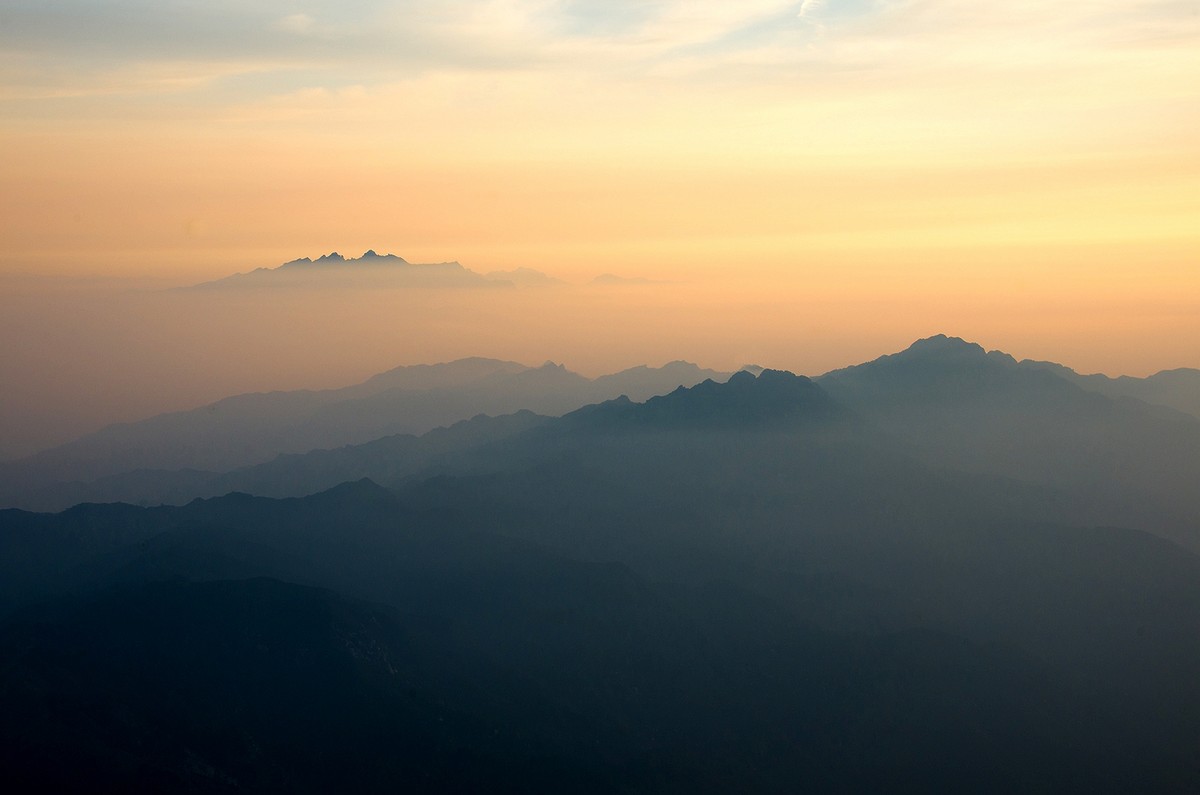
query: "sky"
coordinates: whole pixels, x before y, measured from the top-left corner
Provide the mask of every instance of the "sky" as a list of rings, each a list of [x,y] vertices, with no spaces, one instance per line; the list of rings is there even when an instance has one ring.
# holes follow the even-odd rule
[[[731,368],[756,351],[803,373],[888,352],[917,337],[945,331],[1023,356],[1061,361],[1082,370],[1143,375],[1166,367],[1200,366],[1200,4],[1193,0],[1011,0],[596,1],[566,0],[232,2],[225,0],[6,0],[0,7],[0,282],[10,317],[0,330],[23,350],[0,358],[0,376],[11,383],[49,362],[121,359],[132,339],[91,300],[89,311],[68,310],[81,282],[184,284],[333,251],[392,251],[414,262],[457,260],[478,271],[530,266],[580,285],[606,271],[668,283],[633,296],[549,300],[576,347],[561,358],[602,372],[653,354]],[[489,347],[494,331],[480,325],[452,350],[439,343],[392,344],[356,372]],[[554,330],[541,325],[497,354],[533,362],[562,353]],[[327,385],[350,372],[299,364],[276,381]],[[606,343],[592,331],[624,324],[656,344]],[[213,388],[272,388],[256,366],[243,378],[213,377]],[[158,408],[201,398],[183,388]],[[259,361],[279,358],[279,344],[253,350]],[[169,321],[139,331],[163,340]],[[657,328],[647,304],[673,325]],[[672,356],[657,339],[685,348]]]

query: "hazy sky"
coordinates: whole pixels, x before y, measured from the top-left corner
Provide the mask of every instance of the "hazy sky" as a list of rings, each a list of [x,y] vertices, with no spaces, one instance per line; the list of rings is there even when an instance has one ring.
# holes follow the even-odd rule
[[[709,324],[723,296],[748,296],[729,308],[729,350],[780,349],[788,336],[842,341],[840,364],[865,347],[881,354],[903,339],[939,332],[989,336],[982,343],[1094,370],[1137,373],[1200,363],[1200,5],[1196,0],[1010,0],[651,1],[525,0],[410,2],[166,0],[5,0],[0,6],[0,274],[151,276],[184,283],[331,251],[390,250],[413,261],[458,260],[479,271],[528,265],[580,283],[606,271],[690,284],[694,312],[677,311],[671,339]],[[536,362],[549,346],[531,336],[507,354]],[[394,362],[426,359],[419,349],[391,353]],[[27,331],[23,343],[58,334]]]
[[[233,2],[213,0],[8,0],[0,8],[0,123],[4,138],[2,256],[5,269],[225,271],[229,262],[258,266],[322,250],[384,248],[416,258],[589,271],[616,258],[673,274],[737,259],[775,279],[806,280],[825,263],[900,251],[997,274],[1040,253],[1087,246],[1100,277],[1129,269],[1127,246],[1145,248],[1138,266],[1147,281],[1197,287],[1195,272],[1200,207],[1200,5],[1194,0],[1063,0],[1059,2],[952,0],[663,1]]]

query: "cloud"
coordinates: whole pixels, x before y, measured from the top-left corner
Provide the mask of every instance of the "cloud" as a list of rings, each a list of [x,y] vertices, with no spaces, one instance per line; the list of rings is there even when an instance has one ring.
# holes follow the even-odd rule
[[[797,17],[802,18],[820,9],[823,4],[823,0],[804,0],[801,3],[797,13]]]
[[[102,4],[89,0],[65,0],[54,4],[16,0],[0,24],[0,51],[69,67],[79,78],[136,63],[183,61],[242,62],[281,61],[330,72],[351,71],[350,82],[386,81],[400,74],[440,69],[501,70],[544,64],[602,69],[667,57],[675,50],[723,40],[743,29],[794,7],[794,0],[745,0],[737,4],[707,0],[641,3],[546,0],[450,0],[436,4],[405,0],[364,0],[349,6],[329,0],[311,0],[301,12],[288,0],[264,0],[254,5],[221,0],[197,4],[165,4],[148,0],[120,0]]]
[[[13,0],[0,18],[0,52],[27,60],[31,68],[0,74],[10,97],[43,71],[63,84],[140,64],[210,62],[203,72],[227,74],[226,64],[275,63],[284,82],[287,73],[300,72],[284,92],[315,83],[314,72],[327,76],[330,85],[385,83],[443,69],[488,72],[549,68],[591,74],[655,74],[683,80],[713,76],[730,64],[756,64],[762,77],[772,68],[785,79],[787,65],[823,64],[885,69],[908,62],[969,61],[1010,58],[1048,63],[1068,61],[1063,45],[1166,47],[1182,48],[1200,43],[1200,20],[1192,0],[1063,0],[1052,9],[1029,0],[982,4],[976,0],[845,0],[831,5],[821,0],[657,0],[450,0],[435,4],[406,0],[363,0],[350,6],[330,0],[311,0],[299,11],[292,0],[265,0],[252,4],[221,0],[197,4],[165,4],[148,0],[64,0],[54,3]]]
[[[306,34],[312,31],[314,24],[314,19],[309,15],[305,13],[294,13],[281,18],[276,22],[275,27],[280,30],[298,34]]]
[[[161,103],[164,93],[190,94],[188,102],[217,118],[247,122],[325,116],[343,126],[351,118],[393,128],[403,112],[406,133],[448,120],[524,147],[537,136],[530,122],[559,125],[553,145],[570,154],[586,149],[649,149],[671,140],[673,149],[700,154],[744,148],[744,140],[775,149],[834,128],[848,150],[878,135],[850,117],[888,126],[894,139],[968,138],[985,112],[1002,126],[1039,102],[1045,109],[1024,126],[1046,128],[1086,101],[1113,106],[1195,95],[1200,88],[1200,18],[1190,0],[1064,0],[1052,9],[1029,0],[992,4],[969,0],[756,0],[449,0],[435,4],[406,0],[363,0],[350,6],[330,0],[265,0],[251,5],[230,0],[175,4],[137,0],[36,2],[15,0],[0,15],[0,102],[8,119],[41,112],[37,101],[67,116],[72,101],[90,96],[125,94],[147,114],[183,113],[186,103]],[[676,125],[702,119],[681,137]],[[115,104],[102,112],[120,116]]]

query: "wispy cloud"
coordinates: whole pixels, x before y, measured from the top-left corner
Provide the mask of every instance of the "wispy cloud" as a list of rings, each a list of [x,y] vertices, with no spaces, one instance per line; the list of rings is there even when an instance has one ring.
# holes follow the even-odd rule
[[[800,4],[799,8],[797,12],[797,16],[803,18],[816,11],[823,5],[822,0],[804,0]]]
[[[778,158],[883,156],[939,159],[967,147],[971,156],[995,146],[1025,151],[1123,136],[1152,140],[1196,121],[1194,98],[1200,95],[1200,16],[1193,0],[1063,0],[1052,7],[1030,0],[984,3],[973,0],[653,0],[454,0],[433,4],[411,0],[364,0],[351,6],[327,0],[166,4],[144,0],[59,0],[55,3],[13,0],[0,13],[0,99],[10,122],[38,113],[181,116],[201,105],[209,120],[244,125],[324,122],[339,135],[373,135],[377,147],[403,133],[409,145],[461,146],[466,153],[495,147],[562,158],[605,152],[610,156],[733,158],[755,150]],[[125,94],[125,105],[81,102],[73,111],[71,100]]]
[[[44,64],[62,85],[137,64],[250,64],[277,63],[282,75],[298,65],[330,75],[330,84],[381,83],[438,70],[568,69],[597,74],[638,70],[673,76],[699,75],[731,64],[757,64],[764,69],[817,63],[886,69],[916,63],[1001,61],[1055,63],[1114,47],[1179,48],[1200,44],[1200,14],[1192,0],[1064,0],[1051,6],[1024,0],[985,4],[972,0],[743,0],[663,0],[641,3],[612,0],[457,0],[434,4],[405,0],[365,0],[350,6],[326,0],[312,0],[299,9],[289,0],[267,0],[249,5],[225,0],[186,5],[134,0],[98,3],[87,0],[13,0],[0,13],[0,51]],[[2,75],[8,95],[21,94],[28,74],[9,71]],[[288,90],[300,89],[313,78],[298,75]],[[224,66],[203,68],[207,74],[231,74]],[[811,36],[816,25],[823,33],[817,47]]]
[[[279,19],[275,24],[276,28],[293,33],[300,34],[306,34],[312,31],[314,27],[314,18],[305,12],[290,14]]]

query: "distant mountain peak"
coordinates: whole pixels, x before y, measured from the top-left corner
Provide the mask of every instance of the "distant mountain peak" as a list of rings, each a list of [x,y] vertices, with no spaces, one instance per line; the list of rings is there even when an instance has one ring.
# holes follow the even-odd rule
[[[376,265],[381,264],[408,265],[407,261],[394,254],[379,254],[373,249],[368,249],[358,258],[348,258],[336,251],[321,256],[314,260],[308,257],[303,257],[284,263],[279,267],[286,268],[320,265]],[[258,269],[269,271],[270,269]]]
[[[319,264],[379,264],[381,260],[391,264],[408,264],[406,260],[394,254],[379,254],[373,249],[368,249],[359,258],[347,258],[335,251],[320,257],[315,260],[311,260],[307,257],[292,261],[287,265],[304,263]]]
[[[359,258],[348,258],[334,250],[315,259],[304,257],[286,262],[275,268],[260,268],[247,273],[242,273],[194,286],[200,288],[245,286],[250,287],[281,285],[299,286],[312,285],[360,286],[461,287],[513,287],[509,283],[488,279],[455,261],[421,264],[410,263],[401,257],[390,253],[381,254],[369,248]]]
[[[895,404],[963,400],[970,394],[976,400],[995,400],[1031,389],[1040,393],[1067,382],[1049,373],[1043,374],[1053,382],[1047,381],[1027,367],[1023,369],[1010,354],[997,350],[987,351],[981,345],[940,334],[916,341],[906,349],[897,353],[885,355],[865,363],[829,372],[818,380],[836,398],[857,409],[862,401],[889,401]]]
[[[982,355],[986,353],[985,349],[977,343],[969,342],[959,337],[951,337],[944,334],[938,334],[923,339],[919,339],[911,344],[902,354],[943,354],[949,352],[970,355],[974,354]]]
[[[1014,366],[1018,363],[1012,356],[1002,351],[996,350],[989,351],[977,343],[967,341],[959,337],[948,336],[944,334],[938,334],[933,336],[917,340],[902,352],[893,355],[896,359],[905,360],[922,358],[952,361],[988,360],[1007,366]]]
[[[919,339],[900,352],[885,355],[871,361],[826,373],[821,379],[834,378],[875,369],[917,368],[923,371],[932,368],[939,371],[947,368],[956,369],[1008,369],[1017,367],[1016,359],[1000,350],[988,351],[979,344],[943,334],[938,334],[930,337]]]
[[[698,364],[684,360],[674,360],[663,365],[659,370],[666,372],[672,372],[681,374],[686,373],[690,374],[699,373],[703,370]],[[654,368],[646,368],[650,370]]]

